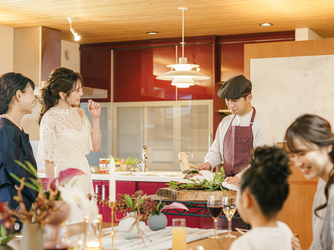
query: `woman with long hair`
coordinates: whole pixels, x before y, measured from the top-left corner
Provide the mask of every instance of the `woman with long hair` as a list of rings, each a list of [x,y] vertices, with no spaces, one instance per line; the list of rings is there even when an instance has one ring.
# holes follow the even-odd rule
[[[25,133],[21,125],[21,120],[24,115],[32,113],[33,105],[35,101],[34,90],[35,86],[33,81],[19,73],[10,72],[0,76],[0,194],[1,202],[8,202],[8,206],[14,209],[19,209],[19,203],[12,198],[17,195],[17,189],[21,184],[10,175],[12,173],[21,179],[24,177],[26,182],[33,183],[31,180],[36,179],[36,177],[21,167],[15,162],[16,160],[25,164],[28,162],[37,170],[37,166],[29,140],[29,135]],[[27,210],[31,209],[31,206],[38,194],[36,191],[25,186],[22,192],[22,197]]]
[[[319,177],[317,189],[313,203],[313,219],[312,223],[313,231],[313,241],[309,249],[316,250],[323,250],[334,249],[334,160],[334,152],[333,148],[334,142],[334,135],[332,131],[330,123],[324,119],[316,115],[307,114],[299,117],[290,125],[285,134],[285,147],[289,155],[290,160],[294,166],[300,169],[306,179],[310,180]],[[294,249],[300,249],[299,243],[296,238],[294,241],[295,244]]]
[[[37,160],[45,163],[46,177],[58,177],[60,171],[70,168],[76,168],[82,170],[85,174],[72,179],[72,183],[87,194],[94,194],[90,168],[86,156],[91,150],[96,152],[100,149],[101,143],[100,125],[99,120],[101,109],[101,105],[89,100],[88,110],[92,118],[93,130],[87,117],[82,109],[78,108],[82,94],[82,84],[83,80],[80,74],[75,72],[67,68],[61,67],[53,70],[50,75],[41,91],[40,102],[42,107],[38,117],[38,122],[40,125],[40,139],[37,156]],[[80,210],[73,210],[76,208],[71,208],[71,215],[67,223],[79,222],[83,220],[83,216]]]

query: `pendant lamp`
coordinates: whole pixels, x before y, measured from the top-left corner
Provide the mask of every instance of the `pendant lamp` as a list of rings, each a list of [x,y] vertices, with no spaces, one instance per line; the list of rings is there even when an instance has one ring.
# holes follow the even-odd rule
[[[184,38],[184,10],[189,9],[186,7],[179,7],[178,9],[182,10],[182,40],[181,44],[182,48],[182,57],[179,58],[179,64],[172,64],[166,66],[171,68],[171,71],[167,72],[156,77],[156,79],[163,80],[172,81],[171,85],[175,86],[178,88],[187,88],[194,85],[194,80],[206,80],[211,78],[199,72],[200,70],[200,66],[196,64],[187,64],[187,59],[184,55],[184,43],[185,45]]]

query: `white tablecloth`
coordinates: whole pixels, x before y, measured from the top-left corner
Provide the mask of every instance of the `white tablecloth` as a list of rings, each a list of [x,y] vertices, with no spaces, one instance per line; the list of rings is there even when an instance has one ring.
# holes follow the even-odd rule
[[[144,244],[138,244],[142,242],[141,238],[137,239],[127,240],[117,232],[119,227],[115,227],[114,249],[123,250],[132,249],[130,250],[140,249],[155,250],[172,249],[172,227],[168,227],[162,230],[156,231],[151,231],[147,226],[145,232],[147,236],[151,241],[145,239],[146,248]],[[208,237],[214,235],[214,231],[215,230],[211,229],[186,228],[187,236],[186,235],[187,243]],[[112,249],[111,228],[103,229],[103,235],[102,244],[105,250],[109,250]],[[217,230],[217,234],[227,233],[227,230]]]

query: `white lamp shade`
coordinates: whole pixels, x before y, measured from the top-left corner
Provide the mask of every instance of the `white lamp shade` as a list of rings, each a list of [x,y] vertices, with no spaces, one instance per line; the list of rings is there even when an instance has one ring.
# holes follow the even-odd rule
[[[175,86],[179,88],[187,88],[191,86],[195,85],[193,79],[191,77],[187,77],[179,76],[180,77],[175,77],[171,84],[173,86]]]
[[[199,72],[195,71],[170,71],[156,77],[156,79],[162,80],[166,80],[173,81],[175,77],[190,77],[194,80],[206,80],[211,78]]]

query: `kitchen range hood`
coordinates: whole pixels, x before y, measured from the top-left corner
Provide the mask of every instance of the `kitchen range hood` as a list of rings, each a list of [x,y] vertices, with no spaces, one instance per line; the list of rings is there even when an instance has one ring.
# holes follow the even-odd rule
[[[104,89],[95,88],[87,87],[83,86],[82,88],[83,92],[81,99],[104,99],[108,98],[108,91]],[[34,93],[36,97],[37,96],[39,95],[39,92],[42,87],[35,87]]]
[[[35,84],[35,95],[38,95],[39,91],[43,86],[50,73],[53,69],[61,66],[61,32],[50,28],[39,26],[40,27],[20,28],[14,29],[14,71],[22,74],[30,78]],[[89,87],[83,87],[83,94],[82,99],[87,99],[92,98],[97,99],[108,98],[108,91],[104,89],[93,88]]]

